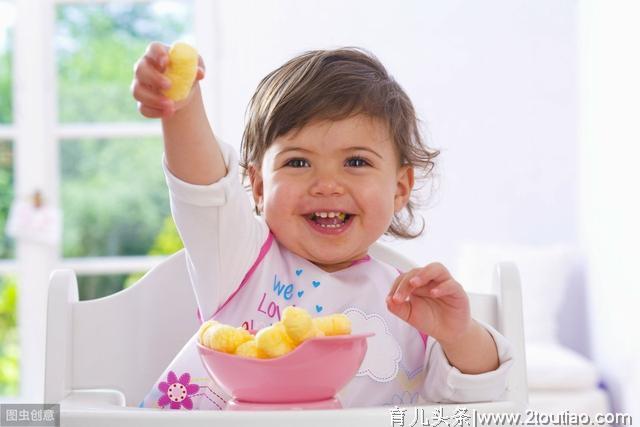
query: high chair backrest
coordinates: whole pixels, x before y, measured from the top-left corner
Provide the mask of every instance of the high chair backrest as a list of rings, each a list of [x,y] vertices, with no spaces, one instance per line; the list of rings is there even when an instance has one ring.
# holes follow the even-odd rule
[[[48,295],[44,401],[52,403],[62,401],[72,390],[93,389],[111,389],[123,392],[127,406],[134,406],[141,401],[151,386],[177,353],[198,328],[196,301],[190,284],[183,250],[171,256],[152,269],[134,285],[118,293],[95,300],[79,301],[76,277],[72,270],[56,270],[51,273]],[[527,398],[520,286],[517,268],[509,262],[496,265],[494,280],[497,286],[497,295],[470,294],[471,310],[474,317],[495,327],[511,341],[516,358],[510,380],[510,385],[505,399],[525,403]],[[412,261],[380,243],[375,243],[370,250],[371,255],[388,263],[403,271],[417,267]]]

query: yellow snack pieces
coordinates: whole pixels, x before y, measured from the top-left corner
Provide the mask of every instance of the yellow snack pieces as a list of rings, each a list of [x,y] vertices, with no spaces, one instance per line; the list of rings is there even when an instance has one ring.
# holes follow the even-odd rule
[[[228,353],[234,353],[237,347],[247,341],[251,340],[252,336],[248,331],[241,327],[237,328],[228,325],[220,324],[216,324],[207,328],[202,335],[200,343],[212,349]]]
[[[260,351],[257,346],[257,342],[252,335],[252,339],[243,343],[236,348],[235,354],[238,355],[251,358],[267,358],[267,355]]]
[[[325,336],[330,336],[350,334],[351,332],[351,323],[348,317],[343,314],[335,314],[331,315],[314,318],[313,322],[316,328],[323,332]]]
[[[312,318],[308,312],[302,308],[291,306],[289,306],[284,309],[281,322],[283,325],[288,336],[295,344],[299,344],[305,340],[316,336],[316,329],[313,323]]]
[[[264,353],[267,357],[272,358],[282,356],[293,350],[295,346],[294,342],[289,338],[283,325],[279,322],[262,329],[256,334],[256,342],[258,350]]]
[[[299,307],[289,306],[283,310],[282,320],[258,331],[255,337],[246,330],[240,327],[236,328],[211,320],[203,323],[198,333],[198,339],[201,344],[212,349],[251,358],[273,358],[282,356],[292,351],[304,341],[316,337],[351,334],[351,322],[345,314],[336,314],[314,318],[305,310]]]
[[[203,337],[206,331],[211,327],[220,323],[214,320],[208,320],[201,325],[198,334],[198,341],[203,344]]]
[[[187,97],[192,87],[196,76],[198,63],[198,52],[191,46],[183,42],[178,42],[173,44],[169,51],[169,59],[167,67],[164,74],[171,82],[171,87],[163,92],[165,96],[175,101],[179,101]]]

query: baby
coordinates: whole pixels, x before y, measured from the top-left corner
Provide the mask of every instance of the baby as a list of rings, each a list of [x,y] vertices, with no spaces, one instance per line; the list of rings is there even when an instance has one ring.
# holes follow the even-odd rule
[[[411,196],[417,172],[429,176],[438,152],[424,146],[411,100],[375,57],[364,50],[352,48],[311,51],[295,57],[263,78],[251,100],[242,142],[240,163],[233,147],[217,141],[205,114],[199,82],[206,73],[201,58],[193,87],[185,99],[176,103],[161,95],[171,84],[163,74],[168,64],[168,47],[154,42],[136,64],[132,92],[144,117],[162,119],[165,150],[163,166],[170,193],[172,213],[186,249],[187,265],[198,304],[200,320],[214,319],[223,323],[257,330],[279,320],[285,306],[301,306],[314,315],[343,312],[351,320],[353,333],[376,332],[368,342],[368,352],[357,375],[337,396],[344,407],[380,405],[413,405],[423,402],[464,402],[497,400],[504,393],[512,360],[509,345],[499,333],[471,318],[468,296],[444,265],[436,262],[403,273],[368,254],[368,248],[384,234],[412,239],[422,232],[412,233],[415,203]],[[196,332],[170,365],[139,406],[168,409],[222,409],[229,398],[207,375],[198,356]],[[255,210],[240,181],[239,166],[250,181]]]

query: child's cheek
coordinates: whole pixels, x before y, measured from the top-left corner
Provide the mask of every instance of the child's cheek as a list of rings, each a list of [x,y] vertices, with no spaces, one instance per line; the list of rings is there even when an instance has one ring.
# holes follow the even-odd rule
[[[391,221],[393,216],[395,207],[394,200],[395,191],[387,182],[373,181],[362,187],[359,191],[361,196],[360,203],[364,205],[368,215],[367,215],[373,226],[381,228],[384,232]]]
[[[266,207],[269,208],[276,209],[281,212],[291,212],[295,207],[296,201],[298,201],[302,195],[300,185],[292,181],[282,182],[270,181],[272,182],[265,182],[264,193],[264,202]]]

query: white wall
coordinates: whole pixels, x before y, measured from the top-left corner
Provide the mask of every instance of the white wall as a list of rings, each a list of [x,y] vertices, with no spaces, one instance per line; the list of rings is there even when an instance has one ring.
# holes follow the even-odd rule
[[[217,87],[212,115],[214,129],[222,139],[239,147],[245,108],[253,91],[262,77],[294,55],[309,49],[356,45],[373,51],[411,96],[420,116],[425,122],[430,145],[441,149],[439,188],[426,213],[428,229],[422,238],[398,244],[399,248],[421,265],[437,260],[453,267],[458,245],[465,240],[542,244],[556,242],[577,243],[577,49],[577,6],[575,2],[539,1],[411,1],[395,2],[369,1],[245,1],[217,1],[216,67],[221,71],[215,77]]]
[[[583,3],[581,59],[583,104],[581,113],[580,226],[582,246],[587,250],[589,264],[588,281],[592,299],[592,311],[591,326],[594,333],[594,355],[615,398],[616,409],[628,411],[636,421],[640,418],[640,313],[637,306],[640,301],[640,279],[638,266],[640,234],[640,129],[637,124],[640,117],[640,58],[637,53],[640,37],[640,3],[628,0],[609,2],[590,0]]]

